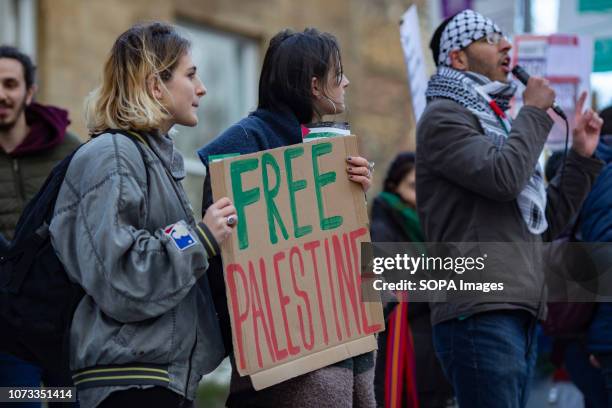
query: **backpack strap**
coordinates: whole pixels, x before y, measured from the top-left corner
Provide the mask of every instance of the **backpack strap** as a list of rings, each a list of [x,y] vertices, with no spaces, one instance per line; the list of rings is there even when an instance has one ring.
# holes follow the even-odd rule
[[[146,170],[146,155],[142,146],[142,145],[149,146],[149,145],[145,137],[137,132],[131,130],[127,130],[110,128],[101,133],[91,136],[95,137],[105,133],[116,134],[121,134],[125,136],[134,143],[140,154],[145,168],[146,185],[148,190],[149,184],[149,176]]]
[[[36,196],[32,198],[24,210],[15,231],[21,231],[21,224],[30,222],[40,226],[34,231],[26,231],[24,236],[20,235],[16,236],[7,250],[0,254],[0,289],[12,293],[18,293],[29,271],[32,264],[36,259],[36,254],[49,238],[49,227],[54,211],[55,203],[59,190],[71,161],[78,150],[87,144],[87,142],[81,145],[54,167]],[[149,184],[148,172],[146,170],[145,153],[141,144],[147,145],[146,138],[135,132],[116,129],[109,129],[106,133],[120,133],[124,135],[135,144],[141,156],[145,170],[146,183],[147,189]],[[53,200],[53,204],[43,209],[45,213],[41,221],[32,220],[22,215],[32,213],[37,217],[39,200]],[[18,241],[20,245],[15,245]]]
[[[46,235],[40,235],[38,231],[25,239],[19,250],[14,250],[1,258],[0,265],[4,268],[3,275],[6,280],[2,282],[2,288],[10,293],[16,294],[19,293],[24,280],[28,273],[32,264],[36,259],[36,255],[39,249],[48,237],[48,225],[45,223],[40,229],[46,228]],[[9,261],[15,259],[14,263]]]
[[[142,157],[143,162],[146,168],[145,154],[142,145],[148,146],[152,153],[156,155],[155,151],[150,147],[146,137],[137,132],[131,130],[115,129],[107,129],[103,132],[92,136],[92,138],[105,133],[118,134],[122,134],[132,141],[138,149]],[[162,166],[174,190],[176,195],[180,202],[188,222],[195,224],[197,224],[197,220],[195,218],[193,213],[188,210],[183,201],[176,181],[168,169],[163,164]],[[149,185],[148,172],[145,171],[147,179],[146,181],[147,189]]]
[[[15,230],[15,235],[4,253],[0,254],[0,290],[12,293],[18,293],[25,278],[32,264],[36,259],[37,252],[49,237],[48,228],[54,209],[57,196],[69,165],[76,152],[85,144],[76,147],[71,153],[56,164],[37,193],[27,204],[21,214]]]

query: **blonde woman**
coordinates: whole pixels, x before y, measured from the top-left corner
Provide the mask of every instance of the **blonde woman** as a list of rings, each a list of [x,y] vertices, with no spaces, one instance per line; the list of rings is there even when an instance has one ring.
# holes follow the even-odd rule
[[[181,182],[185,175],[183,160],[167,133],[174,124],[195,126],[198,121],[195,110],[206,90],[199,78],[189,52],[190,43],[163,22],[133,26],[116,40],[104,68],[102,84],[88,98],[86,109],[87,124],[94,138],[77,152],[71,163],[57,201],[51,226],[52,242],[70,277],[84,288],[85,294],[75,310],[70,335],[70,363],[81,406],[152,406],[177,407],[191,404],[201,375],[214,369],[225,355],[207,279],[200,279],[208,267],[208,258],[219,253],[218,244],[231,235],[235,209],[226,197],[209,206],[202,220],[195,220]]]

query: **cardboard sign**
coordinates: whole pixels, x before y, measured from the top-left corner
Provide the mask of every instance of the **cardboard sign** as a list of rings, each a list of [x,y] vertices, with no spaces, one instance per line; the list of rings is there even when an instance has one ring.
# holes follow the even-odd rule
[[[362,302],[360,276],[360,242],[369,242],[368,219],[364,195],[361,186],[348,180],[346,157],[358,155],[356,136],[345,136],[320,140],[212,162],[210,166],[213,198],[229,197],[237,208],[238,222],[232,237],[222,244],[222,254],[236,365],[240,375],[250,375],[255,389],[261,389],[353,356],[376,349],[375,333],[384,329],[384,321],[380,302]]]

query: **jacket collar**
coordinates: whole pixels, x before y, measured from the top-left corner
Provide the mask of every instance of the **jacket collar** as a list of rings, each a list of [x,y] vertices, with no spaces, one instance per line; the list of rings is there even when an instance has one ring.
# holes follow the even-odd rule
[[[286,109],[275,111],[264,109],[258,109],[249,115],[262,120],[271,127],[275,135],[281,139],[282,139],[283,145],[287,145],[299,143],[303,141],[301,129],[301,126],[297,118],[290,110]]]
[[[170,172],[175,179],[182,180],[186,175],[184,164],[184,160],[181,154],[175,146],[171,137],[167,134],[161,134],[152,132],[147,135],[147,141],[148,145],[153,151],[157,157]]]

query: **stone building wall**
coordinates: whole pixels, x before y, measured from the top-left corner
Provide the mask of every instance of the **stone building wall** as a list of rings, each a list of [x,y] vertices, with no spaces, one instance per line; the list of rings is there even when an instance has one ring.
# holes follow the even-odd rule
[[[39,100],[68,108],[72,119],[72,130],[86,140],[86,133],[83,116],[83,99],[98,83],[106,56],[117,36],[131,25],[139,21],[157,19],[173,22],[178,20],[252,37],[260,43],[261,61],[269,38],[282,28],[289,27],[296,29],[312,26],[336,34],[341,45],[345,72],[351,82],[347,94],[348,113],[336,119],[349,121],[355,134],[361,136],[361,153],[377,163],[376,187],[380,186],[388,162],[401,150],[414,149],[415,131],[405,65],[399,37],[399,18],[413,1],[407,0],[259,0],[255,1],[233,0],[39,0],[39,47],[38,51],[40,92]],[[426,13],[425,0],[417,0],[421,16]],[[424,40],[429,36],[423,27]]]

